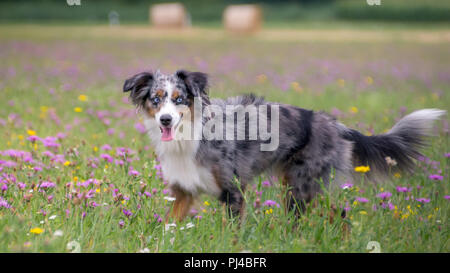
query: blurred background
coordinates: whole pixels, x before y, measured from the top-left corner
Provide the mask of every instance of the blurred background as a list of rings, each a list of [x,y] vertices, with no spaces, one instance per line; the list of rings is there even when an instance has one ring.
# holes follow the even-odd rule
[[[449,109],[450,75],[450,1],[426,0],[230,0],[182,0],[175,2],[144,0],[117,1],[89,0],[0,1],[0,89],[3,102],[22,101],[0,109],[0,119],[7,120],[10,113],[52,105],[55,112],[78,124],[77,113],[66,111],[80,106],[76,96],[85,95],[90,97],[88,112],[104,111],[128,113],[129,121],[120,117],[109,119],[103,131],[121,130],[119,142],[133,136],[133,131],[124,129],[135,121],[135,112],[120,89],[125,79],[138,72],[159,69],[164,73],[171,73],[181,68],[205,72],[210,75],[211,97],[223,97],[252,92],[272,100],[330,112],[340,119],[369,121],[352,125],[367,133],[384,131],[391,126],[394,118],[411,110],[426,107]],[[387,114],[382,123],[371,122],[379,119],[379,112]],[[50,124],[42,124],[50,135],[54,130]],[[93,127],[101,133],[100,127]]]
[[[234,4],[258,4],[263,8],[264,22],[267,26],[296,24],[300,22],[313,21],[317,22],[350,20],[355,21],[412,22],[450,22],[450,2],[434,0],[310,0],[205,0],[181,0],[176,2],[182,3],[190,13],[193,26],[221,26],[223,9],[227,6]],[[112,11],[118,12],[121,23],[127,24],[144,23],[148,22],[148,9],[150,5],[168,1],[142,0],[115,0],[110,1],[102,0],[44,0],[40,1],[26,0],[0,1],[0,19],[4,22],[28,22],[36,23],[40,22],[92,23],[108,23],[108,14]],[[76,7],[71,9],[66,8],[72,1]],[[76,5],[77,1],[81,5]]]

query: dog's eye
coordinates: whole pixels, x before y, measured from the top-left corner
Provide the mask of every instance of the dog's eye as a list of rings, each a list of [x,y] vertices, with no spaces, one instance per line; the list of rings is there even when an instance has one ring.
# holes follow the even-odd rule
[[[183,102],[183,98],[182,97],[178,97],[176,100],[176,103],[179,104]]]
[[[154,104],[158,104],[160,102],[160,98],[158,97],[154,97],[152,100],[152,101]]]

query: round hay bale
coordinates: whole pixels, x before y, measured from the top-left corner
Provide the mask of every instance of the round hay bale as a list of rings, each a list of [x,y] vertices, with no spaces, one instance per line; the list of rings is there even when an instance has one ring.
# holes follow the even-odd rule
[[[240,33],[248,33],[258,31],[261,27],[263,18],[262,17],[262,9],[257,5],[230,5],[224,10],[223,17],[223,22],[226,30],[231,32]]]
[[[188,18],[185,7],[180,3],[166,3],[164,4],[156,4],[151,6],[149,14],[151,24],[157,28],[182,28],[188,25]]]

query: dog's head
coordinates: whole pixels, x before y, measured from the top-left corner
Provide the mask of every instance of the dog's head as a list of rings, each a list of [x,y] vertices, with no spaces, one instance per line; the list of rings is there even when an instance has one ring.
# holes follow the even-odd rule
[[[135,75],[125,81],[123,88],[124,92],[131,91],[130,96],[131,100],[138,108],[142,109],[148,117],[155,119],[160,128],[162,134],[161,141],[169,141],[173,140],[175,131],[188,112],[192,116],[194,100],[195,96],[207,100],[207,95],[208,79],[206,74],[199,72],[191,72],[183,70],[179,70],[172,75],[167,75],[161,74],[158,70],[156,73],[144,72]]]

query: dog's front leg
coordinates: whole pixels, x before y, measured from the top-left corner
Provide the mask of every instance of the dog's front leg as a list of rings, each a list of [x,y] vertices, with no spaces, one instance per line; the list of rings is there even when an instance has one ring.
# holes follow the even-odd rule
[[[171,189],[172,195],[175,199],[175,200],[172,207],[167,211],[166,216],[165,222],[168,223],[170,219],[174,219],[178,222],[181,222],[186,216],[189,212],[194,200],[192,194],[189,193],[183,190],[179,187],[174,185]]]

